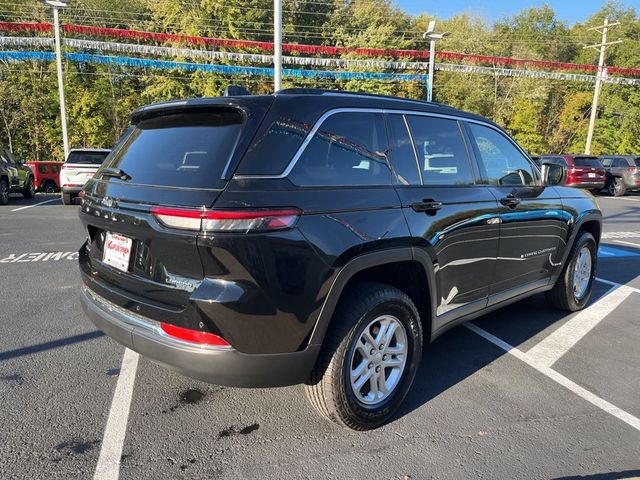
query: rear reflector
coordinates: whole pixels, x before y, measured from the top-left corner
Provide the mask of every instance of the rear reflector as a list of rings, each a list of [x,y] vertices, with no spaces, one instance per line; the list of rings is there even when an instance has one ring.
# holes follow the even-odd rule
[[[160,327],[167,335],[184,341],[196,344],[215,346],[230,347],[230,344],[220,337],[214,334],[181,327],[165,323],[161,323]]]
[[[253,211],[239,210],[232,211],[200,210],[181,209],[160,207],[152,207],[151,212],[162,225],[173,228],[205,232],[249,232],[281,230],[293,227],[301,212],[296,209],[258,210]]]

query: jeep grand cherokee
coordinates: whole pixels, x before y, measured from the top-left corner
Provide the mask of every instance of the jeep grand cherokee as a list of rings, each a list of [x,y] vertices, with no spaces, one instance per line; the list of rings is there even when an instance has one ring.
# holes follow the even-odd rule
[[[273,95],[208,98],[163,103],[141,108],[132,115],[133,127],[85,188],[80,215],[88,237],[81,249],[82,304],[89,319],[115,340],[157,362],[197,379],[227,386],[272,387],[304,383],[309,400],[321,414],[342,425],[361,430],[374,428],[389,420],[406,396],[420,363],[423,346],[454,326],[538,292],[546,292],[551,303],[569,312],[583,308],[591,295],[602,216],[592,197],[582,190],[558,186],[566,173],[560,165],[542,165],[542,174],[522,149],[498,126],[484,118],[438,104],[371,95],[289,88]]]

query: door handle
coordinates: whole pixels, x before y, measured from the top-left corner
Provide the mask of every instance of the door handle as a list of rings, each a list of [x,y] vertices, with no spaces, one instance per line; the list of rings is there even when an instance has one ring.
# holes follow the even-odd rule
[[[417,212],[422,212],[431,213],[441,209],[444,203],[431,200],[423,200],[423,201],[410,204],[412,209]]]
[[[500,199],[500,202],[502,205],[514,208],[518,206],[521,202],[521,200],[517,197],[511,194],[510,194],[505,197]]]

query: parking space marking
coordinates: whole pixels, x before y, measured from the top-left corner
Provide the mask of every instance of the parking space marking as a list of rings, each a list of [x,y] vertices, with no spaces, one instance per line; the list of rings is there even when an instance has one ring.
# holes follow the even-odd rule
[[[535,361],[527,354],[472,323],[464,323],[467,328],[538,371],[547,377],[566,388],[593,405],[607,413],[619,419],[633,428],[640,431],[640,419],[636,417],[594,394],[547,366],[539,364]]]
[[[603,232],[601,236],[602,239],[608,239],[631,238],[640,238],[640,231],[617,231],[613,232]]]
[[[135,379],[139,358],[139,354],[129,349],[125,349],[120,372],[113,398],[104,434],[99,457],[94,476],[94,480],[117,480],[119,476],[121,457],[125,438]]]
[[[599,282],[607,284],[613,286],[623,287],[626,289],[633,291],[633,292],[640,293],[640,289],[626,285],[615,282],[598,277],[594,279]]]
[[[59,198],[53,198],[55,199],[50,199],[36,204],[24,206],[16,209],[13,209],[10,211],[15,212],[38,206],[55,201],[59,201],[61,199]]]
[[[614,242],[630,246],[634,246],[635,247],[640,248],[640,243],[635,243],[626,241],[618,240],[614,240]]]
[[[526,352],[529,359],[539,365],[550,367],[557,361],[582,338],[620,305],[633,291],[621,285],[611,287],[601,298],[580,312],[551,334]]]

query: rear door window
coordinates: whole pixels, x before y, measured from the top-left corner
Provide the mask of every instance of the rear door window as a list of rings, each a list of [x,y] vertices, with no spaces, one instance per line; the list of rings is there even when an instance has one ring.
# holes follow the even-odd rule
[[[457,121],[453,120],[434,117],[412,115],[408,115],[407,119],[415,144],[424,185],[459,185],[474,184],[474,179],[469,158],[463,136]]]
[[[365,112],[341,112],[329,116],[320,126],[298,160],[289,177],[294,184],[302,186],[381,185],[390,185],[392,176],[387,159],[388,142],[384,121],[382,114]]]
[[[132,178],[127,183],[147,185],[205,189],[213,189],[220,188],[223,174],[237,143],[241,131],[243,118],[239,111],[231,110],[220,112],[174,114],[157,117],[140,122],[116,148],[104,167],[119,168]]]
[[[108,156],[109,152],[76,151],[71,151],[65,163],[70,164],[97,165],[101,165],[107,156]]]

